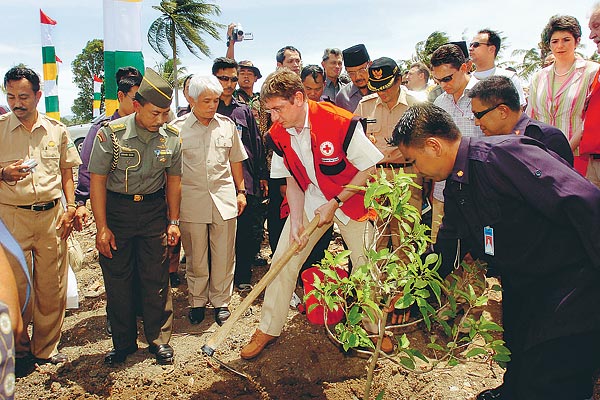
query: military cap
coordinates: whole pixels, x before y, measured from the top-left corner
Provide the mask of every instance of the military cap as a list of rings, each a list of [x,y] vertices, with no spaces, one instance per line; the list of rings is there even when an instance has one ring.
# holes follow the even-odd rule
[[[151,68],[146,68],[145,73],[136,95],[140,96],[144,99],[156,106],[162,108],[169,108],[172,100],[173,88],[167,81]]]
[[[252,62],[248,60],[243,60],[238,63],[239,67],[242,68],[250,69],[255,75],[259,80],[262,76],[259,69],[258,68],[254,66]]]
[[[364,44],[359,44],[348,48],[342,51],[343,58],[345,67],[353,67],[361,65],[369,61],[370,57]]]
[[[374,92],[381,91],[387,89],[393,85],[395,76],[399,73],[399,68],[397,64],[393,59],[386,57],[382,57],[373,61],[368,70],[369,75],[368,84],[368,89]]]

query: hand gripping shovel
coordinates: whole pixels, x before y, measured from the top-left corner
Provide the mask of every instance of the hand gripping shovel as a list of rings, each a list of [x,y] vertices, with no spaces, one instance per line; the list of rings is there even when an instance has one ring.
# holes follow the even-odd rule
[[[234,325],[250,306],[253,302],[260,294],[273,280],[286,265],[298,249],[299,245],[295,240],[278,261],[272,265],[269,270],[248,294],[244,300],[240,304],[233,312],[228,320],[221,326],[220,326],[201,349],[203,353],[214,358],[219,364],[224,366],[229,370],[243,376],[246,376],[234,370],[217,359],[213,355],[218,347],[227,337]],[[310,237],[317,227],[319,220],[319,216],[316,216],[309,224],[302,235],[304,237]]]

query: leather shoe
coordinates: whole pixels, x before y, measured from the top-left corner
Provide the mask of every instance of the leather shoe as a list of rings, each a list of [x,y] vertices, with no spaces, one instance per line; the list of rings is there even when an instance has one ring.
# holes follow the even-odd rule
[[[266,346],[272,343],[278,339],[278,337],[274,336],[264,333],[258,328],[254,333],[250,341],[247,345],[242,348],[241,353],[241,358],[248,360],[253,358],[259,355]]]
[[[205,316],[205,307],[191,307],[189,311],[188,316],[190,323],[195,325],[200,323],[204,320]]]
[[[172,364],[174,356],[174,351],[172,347],[168,344],[161,344],[157,346],[152,345],[148,347],[149,352],[155,355],[157,363],[161,365]]]
[[[169,276],[171,287],[177,287],[180,285],[181,281],[179,276],[177,272],[172,272],[168,274],[170,275]]]
[[[107,353],[104,359],[104,364],[115,365],[113,364],[121,363],[125,361],[128,355],[135,353],[138,349],[137,343],[133,345],[119,350],[113,349]]]
[[[215,315],[215,320],[219,326],[223,325],[223,323],[231,316],[230,312],[227,307],[217,307],[214,309]]]
[[[478,395],[475,400],[502,400],[502,391],[501,393],[502,386],[495,388],[486,390],[478,394]]]
[[[50,363],[56,365],[62,363],[68,362],[69,361],[68,356],[63,353],[60,353],[60,352],[46,359],[38,358],[36,358],[36,362],[39,364],[45,364]]]

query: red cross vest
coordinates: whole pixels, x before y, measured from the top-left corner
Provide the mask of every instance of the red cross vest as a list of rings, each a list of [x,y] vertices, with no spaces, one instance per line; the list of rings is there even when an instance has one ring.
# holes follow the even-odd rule
[[[594,78],[593,83],[586,101],[585,114],[585,118],[583,130],[583,136],[579,147],[581,155],[590,154],[600,154],[600,84],[598,80],[600,76],[600,70]]]
[[[358,123],[362,123],[364,128],[364,120],[343,109],[326,102],[316,102],[309,100],[308,105],[311,139],[314,167],[318,185],[327,200],[331,200],[341,192],[346,184],[350,182],[359,171],[348,160],[346,152]],[[284,163],[303,191],[307,190],[310,180],[305,167],[291,145],[291,135],[278,123],[274,123],[266,137],[267,144],[279,155],[284,158]],[[364,205],[364,194],[360,192],[355,194],[340,206],[342,211],[353,220],[357,220],[367,214]]]

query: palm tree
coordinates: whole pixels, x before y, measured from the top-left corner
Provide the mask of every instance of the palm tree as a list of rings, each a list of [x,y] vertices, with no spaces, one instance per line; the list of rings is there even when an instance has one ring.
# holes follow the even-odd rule
[[[184,79],[187,72],[187,68],[180,65],[180,60],[178,59],[176,60],[178,67],[176,73],[173,69],[173,60],[164,58],[163,60],[155,64],[155,68],[156,72],[166,80],[170,82],[177,82],[177,88],[181,88]],[[180,78],[176,78],[176,74]]]
[[[528,81],[533,74],[542,67],[543,62],[544,58],[542,58],[541,53],[539,48],[532,48],[527,50],[525,49],[517,49],[512,52],[513,57],[519,56],[523,56],[521,63],[517,63],[515,67],[519,76],[523,79]]]
[[[209,49],[200,33],[207,33],[215,39],[220,40],[218,29],[222,29],[226,26],[208,19],[208,15],[220,15],[220,9],[217,5],[207,3],[202,0],[162,0],[160,5],[152,7],[163,14],[151,24],[148,33],[148,42],[153,49],[167,59],[173,59],[173,79],[174,87],[177,88],[177,56],[178,52],[177,43],[181,41],[191,53],[200,59],[200,53],[208,57],[211,55]],[[175,107],[178,108],[178,91],[175,89]]]
[[[445,32],[435,31],[430,34],[426,40],[418,42],[415,46],[415,50],[416,54],[413,56],[413,60],[416,61],[422,62],[431,68],[431,56],[436,49],[441,46],[449,42],[449,38]]]

